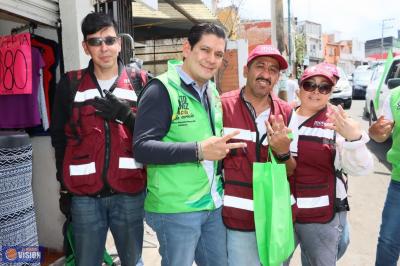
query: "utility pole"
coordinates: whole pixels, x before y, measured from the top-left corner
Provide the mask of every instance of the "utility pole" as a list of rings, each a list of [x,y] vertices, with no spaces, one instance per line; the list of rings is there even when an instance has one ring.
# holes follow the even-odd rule
[[[284,30],[283,11],[283,0],[272,0],[271,3],[271,7],[272,29],[272,45],[276,46],[281,53],[285,53],[284,38],[284,33],[283,28]]]
[[[381,40],[381,55],[383,58],[384,48],[384,30],[387,29],[393,28],[393,26],[385,26],[385,22],[393,21],[395,19],[393,18],[389,19],[383,19],[382,21]]]

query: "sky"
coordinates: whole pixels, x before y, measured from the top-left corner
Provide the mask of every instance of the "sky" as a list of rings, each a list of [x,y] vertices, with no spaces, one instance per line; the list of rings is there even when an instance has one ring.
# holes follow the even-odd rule
[[[330,33],[339,30],[341,39],[349,39],[356,38],[362,41],[373,39],[381,38],[382,34],[382,22],[384,19],[384,37],[391,36],[397,37],[397,30],[400,30],[400,0],[302,0],[290,0],[291,4],[291,16],[297,16],[299,21],[307,20],[321,24],[323,33]],[[232,3],[239,6],[239,12],[242,19],[270,19],[271,15],[270,8],[271,4],[271,0],[220,0],[219,7],[230,5]],[[284,6],[284,17],[286,18],[288,14],[287,6],[288,0],[283,0]],[[212,0],[202,0],[207,4]]]

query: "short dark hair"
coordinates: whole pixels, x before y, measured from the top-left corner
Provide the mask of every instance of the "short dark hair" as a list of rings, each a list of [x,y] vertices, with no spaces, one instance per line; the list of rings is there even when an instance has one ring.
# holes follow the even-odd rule
[[[192,27],[189,32],[188,41],[191,47],[191,50],[197,44],[203,35],[208,34],[213,34],[220,38],[224,39],[226,43],[226,36],[225,32],[223,28],[213,23],[200,23],[202,24],[197,24]]]
[[[110,15],[104,13],[92,12],[87,15],[83,20],[81,24],[81,30],[85,41],[86,40],[87,35],[95,33],[104,28],[109,27],[113,27],[118,34],[118,30],[117,25]]]

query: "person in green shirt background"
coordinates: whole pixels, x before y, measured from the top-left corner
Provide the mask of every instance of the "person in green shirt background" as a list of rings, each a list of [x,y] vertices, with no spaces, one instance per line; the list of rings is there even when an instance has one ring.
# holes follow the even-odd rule
[[[369,134],[371,138],[377,142],[385,142],[392,134],[392,144],[391,148],[387,154],[387,159],[392,165],[392,178],[389,187],[382,215],[382,220],[378,242],[375,266],[396,266],[400,252],[400,165],[400,87],[393,89],[385,101],[382,107],[382,115],[373,123],[369,129]]]

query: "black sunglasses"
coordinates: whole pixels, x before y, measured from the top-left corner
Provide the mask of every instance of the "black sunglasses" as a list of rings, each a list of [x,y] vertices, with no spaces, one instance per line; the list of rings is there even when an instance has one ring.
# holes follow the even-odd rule
[[[96,37],[87,39],[86,41],[89,46],[100,46],[104,43],[103,42],[108,46],[114,45],[118,37],[108,36],[104,38]]]
[[[332,85],[328,83],[324,83],[318,84],[314,82],[308,81],[307,81],[302,84],[302,88],[306,91],[308,92],[312,92],[318,89],[319,93],[324,94],[328,94],[332,91],[333,85]]]

